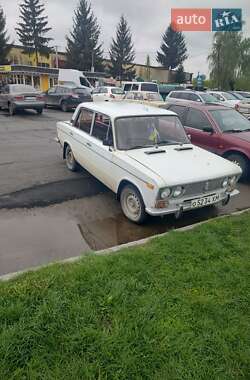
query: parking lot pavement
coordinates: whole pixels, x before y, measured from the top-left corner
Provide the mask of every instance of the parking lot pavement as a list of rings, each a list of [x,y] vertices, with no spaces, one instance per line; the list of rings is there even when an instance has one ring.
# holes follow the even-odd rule
[[[38,115],[34,112],[30,111],[23,112],[11,117],[4,111],[0,111],[0,195],[14,193],[24,189],[30,189],[34,187],[59,181],[67,181],[79,179],[79,174],[70,173],[66,168],[62,158],[62,153],[59,144],[55,143],[56,131],[56,122],[60,120],[66,120],[71,118],[71,113],[64,113],[58,110],[50,110],[44,110],[44,115]],[[82,172],[83,177],[88,174]]]

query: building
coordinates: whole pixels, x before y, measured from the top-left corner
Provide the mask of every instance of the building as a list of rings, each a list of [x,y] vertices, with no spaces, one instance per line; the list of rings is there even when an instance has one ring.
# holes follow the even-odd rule
[[[0,83],[11,82],[11,83],[30,84],[43,91],[45,91],[49,88],[57,83],[58,75],[58,68],[64,68],[66,65],[66,53],[56,51],[46,56],[38,55],[38,65],[36,68],[36,60],[35,53],[29,54],[24,54],[22,46],[16,45],[12,45],[7,58],[9,65],[1,65],[0,61]],[[171,83],[175,82],[175,71],[166,69],[158,66],[149,66],[141,64],[135,64],[134,69],[136,72],[136,77],[142,80],[155,81],[159,83]],[[84,73],[90,80],[93,84],[93,78],[96,82],[103,79],[103,82],[107,82],[114,83],[114,81],[108,73],[109,60],[104,60],[105,73]],[[192,82],[192,74],[186,73],[186,82]]]

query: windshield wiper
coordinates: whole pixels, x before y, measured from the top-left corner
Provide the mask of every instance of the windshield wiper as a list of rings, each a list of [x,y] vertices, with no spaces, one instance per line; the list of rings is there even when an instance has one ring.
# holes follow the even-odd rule
[[[135,146],[134,146],[128,149],[129,150],[139,149],[153,147],[156,145],[137,145]]]
[[[240,129],[229,129],[231,130],[227,130],[222,133],[239,133],[244,131]]]

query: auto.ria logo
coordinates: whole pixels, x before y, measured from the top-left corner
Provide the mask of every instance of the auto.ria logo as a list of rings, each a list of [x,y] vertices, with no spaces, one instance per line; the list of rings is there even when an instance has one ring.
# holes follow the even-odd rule
[[[212,30],[215,31],[240,31],[242,28],[242,14],[241,9],[237,9],[233,8],[234,9],[212,9]]]

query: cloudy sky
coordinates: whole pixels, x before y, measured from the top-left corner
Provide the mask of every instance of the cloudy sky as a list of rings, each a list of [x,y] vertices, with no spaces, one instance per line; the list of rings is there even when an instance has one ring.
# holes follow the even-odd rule
[[[112,37],[115,33],[116,26],[121,14],[125,15],[128,21],[132,31],[136,53],[136,59],[137,63],[145,63],[146,55],[150,55],[152,64],[156,64],[155,58],[156,52],[159,47],[162,35],[170,21],[170,12],[172,7],[185,8],[199,8],[202,4],[202,8],[242,8],[242,13],[245,24],[243,31],[246,36],[250,37],[250,0],[177,0],[131,0],[91,0],[93,10],[101,27],[101,39],[104,44],[104,48],[106,57]],[[45,3],[50,25],[53,29],[50,34],[54,39],[54,44],[59,46],[60,51],[65,49],[65,35],[68,34],[72,26],[72,19],[75,7],[77,6],[78,0],[44,0]],[[207,56],[211,47],[213,32],[185,32],[189,57],[184,64],[185,70],[196,73],[199,71],[208,74]],[[18,6],[21,0],[0,0],[0,4],[6,13],[9,32],[14,42],[18,44],[18,40],[14,29],[19,16]]]

